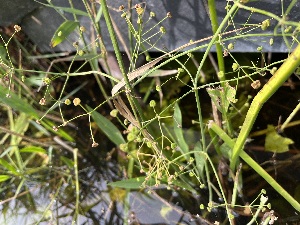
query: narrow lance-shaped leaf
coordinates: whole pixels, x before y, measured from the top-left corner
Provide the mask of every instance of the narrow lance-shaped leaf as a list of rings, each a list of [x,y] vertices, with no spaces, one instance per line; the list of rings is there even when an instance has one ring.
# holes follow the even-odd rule
[[[183,154],[184,153],[188,153],[189,149],[189,148],[185,140],[183,135],[182,124],[182,115],[179,107],[177,103],[174,106],[174,131],[176,138],[176,142],[180,148]]]
[[[3,182],[11,178],[11,176],[7,175],[0,175],[0,182]]]
[[[79,24],[79,22],[71,21],[64,21],[55,32],[51,40],[50,46],[53,47],[57,46],[59,44],[67,38],[75,29]]]
[[[17,171],[17,169],[5,160],[0,158],[0,165],[1,165],[6,168],[9,172],[13,173],[13,174],[18,176],[19,174]]]
[[[109,120],[103,116],[99,113],[95,111],[90,114],[100,129],[112,142],[118,146],[121,144],[126,143],[121,133],[117,127]],[[87,109],[92,112],[92,108],[88,106],[87,105]]]
[[[38,153],[45,154],[47,153],[46,150],[40,147],[36,146],[27,146],[25,147],[19,150],[21,151],[19,152],[26,153],[24,152],[29,153]]]
[[[18,96],[12,92],[8,92],[10,91],[6,88],[0,85],[0,102],[1,102],[9,106],[15,110],[26,113],[27,115],[31,115],[32,116],[36,119],[38,118],[38,115],[34,108],[27,102],[22,99],[18,98],[20,97]],[[9,93],[10,96],[9,97],[5,96]]]

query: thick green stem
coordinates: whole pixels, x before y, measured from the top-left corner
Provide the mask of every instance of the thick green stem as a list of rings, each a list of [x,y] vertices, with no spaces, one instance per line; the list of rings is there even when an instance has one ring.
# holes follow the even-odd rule
[[[208,0],[208,4],[210,16],[211,23],[213,34],[214,34],[217,32],[218,28],[218,20],[217,13],[216,9],[215,0]],[[223,55],[222,47],[220,43],[216,43],[216,50],[218,61],[219,71],[223,71],[225,75],[225,67]],[[225,80],[225,76],[221,76],[219,80],[223,81]]]
[[[251,130],[259,112],[263,105],[275,92],[287,79],[295,70],[300,64],[300,45],[298,45],[296,49],[291,53],[287,59],[277,71],[274,75],[264,86],[254,98],[248,111],[240,132],[235,144],[233,148],[231,162],[230,167],[234,172],[235,168],[237,159],[241,153],[246,140]]]
[[[300,203],[295,200],[285,189],[278,184],[276,180],[275,180],[258,164],[245,152],[241,150],[240,156],[243,160],[263,178],[283,197],[298,211],[300,212]],[[228,136],[219,126],[212,121],[210,121],[209,125],[209,129],[213,130],[228,146],[232,148],[234,146],[235,142],[235,141]]]

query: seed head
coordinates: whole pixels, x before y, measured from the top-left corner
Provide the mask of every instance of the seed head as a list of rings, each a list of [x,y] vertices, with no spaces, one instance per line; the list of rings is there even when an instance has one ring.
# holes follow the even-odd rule
[[[166,33],[166,29],[164,27],[160,27],[160,32],[164,34]]]
[[[110,113],[111,116],[113,117],[117,117],[118,111],[117,109],[113,109]]]
[[[93,142],[92,145],[92,147],[97,147],[99,144],[97,142]]]
[[[260,88],[261,84],[260,80],[255,80],[257,81],[253,81],[251,85],[253,89],[257,89]]]
[[[21,27],[18,25],[14,25],[14,28],[16,32],[20,32],[21,31]]]
[[[73,101],[74,106],[76,106],[80,105],[81,100],[79,99],[81,98],[75,98]]]
[[[150,12],[150,17],[152,18],[156,16],[156,14],[154,12]]]
[[[71,100],[70,99],[66,99],[64,103],[67,105],[70,105],[71,104]]]
[[[237,63],[233,63],[232,66],[233,71],[236,72],[234,71],[238,70],[239,66]]]
[[[46,105],[46,99],[45,98],[41,98],[39,102],[40,105]]]
[[[140,4],[136,4],[135,7],[136,11],[138,15],[142,15],[144,11],[144,10],[141,6]]]
[[[231,50],[235,49],[234,48],[234,44],[232,43],[231,43],[228,45],[228,49]]]
[[[80,30],[81,32],[85,32],[86,30],[87,29],[83,26],[80,26]]]

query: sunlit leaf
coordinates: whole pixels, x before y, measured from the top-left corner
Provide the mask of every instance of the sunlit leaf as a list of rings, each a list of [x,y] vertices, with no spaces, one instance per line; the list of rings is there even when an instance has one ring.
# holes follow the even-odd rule
[[[100,129],[112,142],[118,146],[121,144],[126,143],[121,133],[117,127],[109,120],[103,116],[99,113],[95,111],[90,114]],[[92,112],[92,108],[88,106],[87,105],[87,109]]]
[[[178,146],[179,146],[182,151],[182,153],[188,153],[189,149],[189,148],[184,138],[182,124],[182,115],[179,107],[177,103],[174,106],[174,131],[176,138],[176,142]]]
[[[15,167],[14,167],[9,163],[5,160],[0,158],[0,164],[4,167],[10,172],[16,175],[20,175],[19,174],[16,169]]]
[[[11,178],[11,176],[7,175],[0,175],[0,182],[3,182]]]
[[[59,44],[67,38],[75,29],[75,28],[79,26],[79,22],[71,21],[64,21],[55,32],[51,40],[51,42],[50,46],[53,47],[57,46]]]
[[[295,143],[290,138],[286,138],[282,136],[277,133],[274,126],[268,124],[267,131],[265,142],[265,150],[277,153],[281,153],[286,152],[289,150],[289,145]]]
[[[46,150],[40,147],[36,146],[27,146],[25,147],[21,149],[20,148],[20,152],[25,153],[23,152],[30,153],[40,153],[45,154],[47,153]]]
[[[19,98],[15,93],[11,92],[6,88],[0,85],[0,102],[1,102],[9,106],[15,110],[26,113],[28,115],[32,116],[37,119],[38,117],[38,115],[35,109],[28,103],[24,100]],[[11,96],[7,97],[7,95],[8,94]]]

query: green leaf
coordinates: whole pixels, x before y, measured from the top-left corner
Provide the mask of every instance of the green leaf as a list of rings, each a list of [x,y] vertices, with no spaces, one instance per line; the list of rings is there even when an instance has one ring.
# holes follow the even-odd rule
[[[67,38],[75,29],[75,28],[79,26],[79,22],[71,21],[64,21],[55,32],[51,40],[51,42],[50,46],[53,47],[57,46],[59,44]]]
[[[121,144],[126,143],[121,133],[117,127],[109,120],[103,116],[99,113],[95,111],[94,110],[91,114],[92,117],[100,129],[112,142],[118,146]],[[87,106],[88,111],[92,111],[93,110],[91,107]]]
[[[145,181],[146,177],[144,176],[142,177],[133,178],[125,180],[124,180],[108,183],[111,187],[125,188],[128,189],[140,189],[144,187],[142,186]],[[191,192],[195,192],[195,190],[189,185],[179,180],[173,180],[172,183],[177,186],[181,188],[185,189]],[[155,180],[154,178],[151,178],[147,180],[147,186],[154,186],[156,181]],[[168,183],[167,178],[163,178],[161,181],[166,184]]]
[[[85,12],[81,10],[73,8],[64,7],[60,7],[54,6],[56,7],[52,7],[55,8],[61,10],[65,12],[67,12],[72,14],[81,15],[79,16],[84,16],[88,17],[88,13]],[[49,6],[51,7],[52,6],[48,5]]]
[[[204,168],[205,164],[206,158],[203,153],[202,155],[200,152],[204,151],[203,150],[200,142],[197,142],[194,148],[194,151],[198,151],[194,154],[196,163],[197,171],[201,176],[203,173]]]
[[[88,13],[84,12],[84,11],[73,8],[63,7],[54,6],[49,4],[46,4],[42,2],[35,0],[37,2],[42,5],[46,6],[47,7],[53,8],[57,10],[60,10],[70,13],[83,16],[87,16],[88,18]]]
[[[131,189],[138,189],[142,188],[142,185],[145,180],[146,177],[136,177],[138,178],[133,178],[125,180],[118,181],[109,183],[107,184],[110,185],[112,187],[124,188]],[[154,183],[153,184],[154,186]]]
[[[60,156],[60,160],[66,164],[70,169],[73,169],[74,167],[74,162],[70,159],[66,157],[62,156]]]
[[[7,175],[0,175],[0,182],[3,182],[11,178],[11,176]]]
[[[182,124],[182,115],[179,107],[177,103],[174,106],[174,117],[173,115],[174,121],[174,131],[176,139],[176,142],[177,144],[180,148],[182,152],[183,153],[187,153],[189,152],[189,148],[184,138]]]
[[[24,152],[29,153],[40,153],[45,154],[47,153],[46,150],[40,147],[34,146],[27,146],[25,147],[19,150],[21,151],[19,152],[26,153]]]
[[[7,170],[15,175],[19,175],[19,174],[15,168],[16,167],[14,167],[11,165],[5,160],[0,158],[0,164],[7,169]]]
[[[265,142],[265,150],[277,153],[281,153],[289,151],[289,144],[293,144],[294,143],[291,139],[283,137],[277,133],[274,126],[268,124],[267,131]]]
[[[223,113],[226,113],[228,110],[230,103],[236,103],[237,101],[235,98],[236,94],[236,90],[233,86],[232,88],[228,83],[225,83],[224,85],[224,89],[223,87],[213,88],[208,88],[206,89],[213,102],[216,106],[219,111]]]
[[[21,99],[14,93],[10,91],[6,88],[0,85],[0,102],[2,102],[5,104],[18,111],[23,112],[34,117],[36,120],[38,117],[38,115],[34,108],[28,103],[22,99]],[[5,96],[9,93],[10,97]]]

